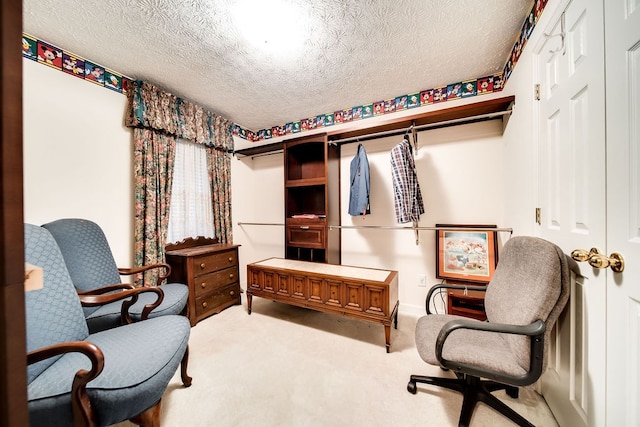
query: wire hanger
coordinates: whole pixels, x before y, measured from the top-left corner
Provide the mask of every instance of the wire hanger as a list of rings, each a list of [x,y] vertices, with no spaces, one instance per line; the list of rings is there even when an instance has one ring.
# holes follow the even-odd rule
[[[413,143],[413,148],[416,155],[418,152],[417,131],[415,126],[415,122],[412,122],[411,126],[408,127],[405,131],[403,138],[405,140],[409,143],[411,143],[410,139],[409,138],[409,133],[413,134],[412,135]]]
[[[418,145],[417,130],[413,121],[412,124],[410,128],[412,133],[413,138],[413,142],[416,155],[418,152]]]
[[[561,20],[560,22],[561,26],[561,30],[559,34],[552,34],[544,33],[543,35],[548,39],[555,37],[561,37],[561,46],[554,50],[549,50],[550,53],[554,54],[562,51],[562,55],[565,55],[566,51],[566,44],[565,39],[566,35],[565,26],[565,12],[563,12],[561,16]]]

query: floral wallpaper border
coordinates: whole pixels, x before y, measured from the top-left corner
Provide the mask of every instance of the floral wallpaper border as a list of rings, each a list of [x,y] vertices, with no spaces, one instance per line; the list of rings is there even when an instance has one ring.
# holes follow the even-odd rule
[[[315,116],[256,131],[251,130],[234,123],[232,127],[233,135],[252,142],[257,142],[277,137],[348,122],[360,120],[422,106],[501,91],[508,80],[548,1],[549,0],[536,0],[523,25],[518,38],[515,43],[501,73],[460,82],[451,83],[443,86],[409,94],[404,94],[391,98]],[[22,38],[22,51],[23,57],[51,67],[73,76],[117,92],[125,94],[134,79],[67,51],[36,37],[23,33]]]
[[[132,79],[96,63],[81,57],[58,47],[52,44],[25,33],[22,34],[22,51],[23,57],[51,67],[68,74],[120,93],[126,93]]]

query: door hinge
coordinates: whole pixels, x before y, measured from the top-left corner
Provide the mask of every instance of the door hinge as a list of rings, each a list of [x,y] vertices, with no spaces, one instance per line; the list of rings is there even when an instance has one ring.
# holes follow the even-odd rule
[[[541,209],[539,208],[535,208],[535,218],[536,224],[541,225]]]
[[[539,101],[540,99],[540,84],[535,84],[535,99]]]

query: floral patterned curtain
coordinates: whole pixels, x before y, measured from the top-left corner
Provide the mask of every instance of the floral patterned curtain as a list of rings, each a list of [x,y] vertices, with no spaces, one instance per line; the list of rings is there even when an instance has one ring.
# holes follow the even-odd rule
[[[212,190],[215,232],[221,243],[232,242],[230,182],[230,161],[233,149],[232,122],[193,103],[177,97],[146,82],[134,81],[128,91],[129,107],[127,112],[126,125],[134,128],[135,153],[134,157],[136,209],[135,227],[136,267],[147,263],[162,262],[167,231],[173,162],[176,138],[181,138],[207,146],[210,179]]]
[[[230,185],[231,175],[231,169],[230,154],[212,147],[207,147],[207,158],[209,170],[209,179],[211,184],[212,192],[213,214],[215,234],[220,243],[232,243],[231,200],[231,189]]]
[[[157,132],[150,129],[134,128],[134,146],[135,216],[134,233],[135,243],[134,266],[140,266],[162,262],[164,258],[164,249],[169,218],[170,194],[171,193],[176,141],[173,136]],[[146,273],[146,281],[141,274],[136,275],[136,283],[140,285],[144,283],[157,283],[156,278],[158,272],[154,269]]]

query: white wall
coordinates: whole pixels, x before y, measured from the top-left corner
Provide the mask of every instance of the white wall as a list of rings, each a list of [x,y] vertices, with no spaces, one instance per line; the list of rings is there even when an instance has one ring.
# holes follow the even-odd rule
[[[132,265],[133,232],[132,132],[122,125],[126,106],[126,96],[82,80],[30,60],[23,59],[24,181],[24,217],[26,222],[39,225],[63,217],[79,217],[92,220],[100,224],[108,238],[118,265],[124,267]]]

